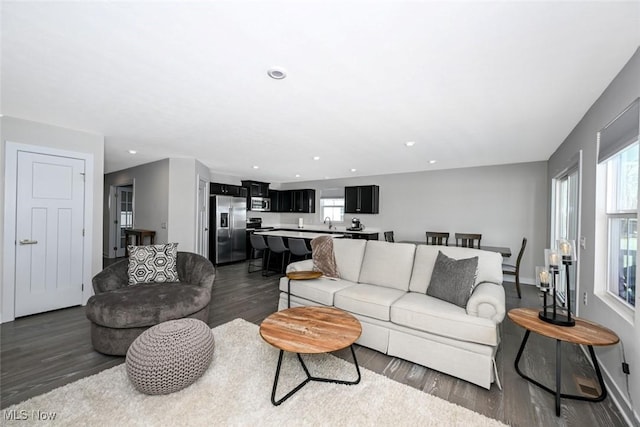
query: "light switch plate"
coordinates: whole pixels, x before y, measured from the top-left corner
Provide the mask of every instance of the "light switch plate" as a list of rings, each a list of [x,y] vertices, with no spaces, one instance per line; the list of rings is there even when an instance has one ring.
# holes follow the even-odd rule
[[[582,249],[586,249],[586,238],[583,236],[581,236],[580,239],[580,246]]]

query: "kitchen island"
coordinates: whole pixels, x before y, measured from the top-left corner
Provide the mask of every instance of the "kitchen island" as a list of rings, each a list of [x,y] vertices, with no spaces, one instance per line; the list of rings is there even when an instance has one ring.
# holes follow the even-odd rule
[[[331,233],[316,231],[302,231],[280,230],[272,230],[268,231],[257,231],[253,234],[257,235],[268,236],[276,236],[284,238],[282,239],[294,238],[298,238],[307,240],[311,240],[317,237],[322,236],[329,236],[333,238],[342,238],[346,237],[345,234],[337,233]]]

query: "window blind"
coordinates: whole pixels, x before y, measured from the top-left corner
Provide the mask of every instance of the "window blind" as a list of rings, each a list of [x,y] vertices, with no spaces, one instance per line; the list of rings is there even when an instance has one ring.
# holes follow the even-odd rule
[[[599,149],[598,156],[598,163],[602,163],[626,147],[637,141],[640,131],[640,98],[638,98],[619,115],[602,129],[598,134]]]

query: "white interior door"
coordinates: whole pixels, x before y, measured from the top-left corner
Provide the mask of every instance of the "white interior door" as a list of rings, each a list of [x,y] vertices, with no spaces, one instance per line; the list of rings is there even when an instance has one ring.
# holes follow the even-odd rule
[[[208,253],[209,225],[208,205],[209,197],[209,183],[201,179],[200,178],[198,189],[197,222],[196,249],[196,253],[208,258]]]
[[[16,227],[15,316],[22,316],[82,304],[84,203],[84,184],[85,160],[19,151],[17,173]]]

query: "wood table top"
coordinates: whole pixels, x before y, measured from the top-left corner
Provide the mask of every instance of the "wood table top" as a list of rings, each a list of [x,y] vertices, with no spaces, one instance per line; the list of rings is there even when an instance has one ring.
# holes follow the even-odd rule
[[[309,306],[307,307],[295,307],[276,312],[266,318],[260,326],[260,334],[265,341],[277,348],[290,352],[310,354],[331,352],[348,347],[360,337],[362,330],[361,324],[355,317],[348,313],[332,307],[323,307]]]
[[[286,274],[287,278],[293,280],[305,280],[314,279],[318,278],[322,276],[322,272],[318,271],[293,271]]]
[[[507,247],[489,246],[481,245],[481,248],[470,248],[472,249],[476,249],[500,253],[504,258],[508,258],[512,256],[511,248]],[[397,243],[411,243],[417,245],[426,245],[426,241],[402,240]],[[455,246],[446,246],[449,247],[457,247]],[[436,246],[442,246],[440,245],[433,245]]]
[[[597,346],[606,346],[615,344],[620,340],[615,332],[594,322],[575,317],[575,326],[571,327],[554,325],[539,319],[538,314],[542,309],[522,308],[517,308],[509,311],[508,316],[514,323],[528,330],[547,337],[563,341],[577,344]]]

